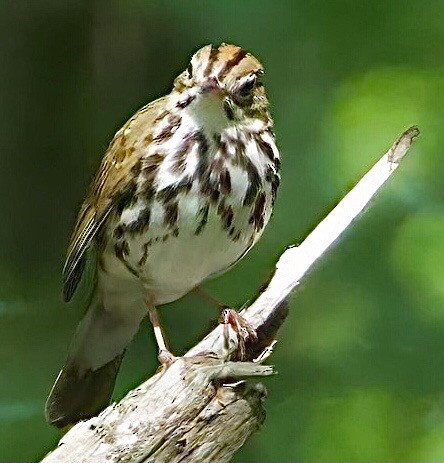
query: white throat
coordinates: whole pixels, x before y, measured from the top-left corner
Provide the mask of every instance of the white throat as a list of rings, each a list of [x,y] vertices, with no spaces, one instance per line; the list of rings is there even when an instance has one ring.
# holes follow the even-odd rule
[[[198,126],[206,135],[210,137],[215,134],[220,134],[223,130],[232,125],[232,121],[228,120],[223,106],[224,102],[219,96],[211,93],[203,95],[197,95],[195,100],[186,110],[186,115],[194,125]]]

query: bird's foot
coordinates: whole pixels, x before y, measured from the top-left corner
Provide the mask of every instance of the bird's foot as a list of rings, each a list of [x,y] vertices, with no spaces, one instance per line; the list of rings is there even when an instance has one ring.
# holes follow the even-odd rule
[[[178,357],[174,356],[170,351],[166,349],[163,349],[159,351],[158,359],[163,369],[167,369],[170,366],[176,361]]]
[[[228,328],[231,326],[236,335],[238,344],[238,359],[242,361],[246,359],[246,344],[248,340],[257,340],[257,332],[249,322],[236,311],[228,307],[226,307],[222,310],[219,322],[224,325],[224,335],[226,344],[229,345],[229,333]]]

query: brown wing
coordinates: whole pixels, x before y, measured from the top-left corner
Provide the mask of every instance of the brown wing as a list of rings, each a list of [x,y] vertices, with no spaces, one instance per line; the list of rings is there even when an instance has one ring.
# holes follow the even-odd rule
[[[152,129],[154,121],[161,115],[164,99],[159,99],[146,106],[136,113],[117,133],[113,139],[103,159],[99,169],[90,187],[89,193],[80,210],[74,232],[71,238],[63,271],[63,293],[65,301],[69,301],[74,293],[82,275],[86,261],[86,252],[108,217],[114,207],[131,194],[135,185],[135,175],[131,172],[138,164],[147,146],[152,140]]]

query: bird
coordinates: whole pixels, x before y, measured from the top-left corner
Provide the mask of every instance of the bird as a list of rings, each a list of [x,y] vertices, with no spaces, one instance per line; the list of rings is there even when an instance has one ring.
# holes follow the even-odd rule
[[[244,257],[259,239],[270,218],[280,181],[280,158],[263,81],[264,68],[257,58],[239,46],[224,43],[219,46],[206,45],[194,53],[186,69],[175,79],[170,93],[144,106],[132,116],[114,136],[107,149],[80,210],[70,242],[63,271],[63,297],[68,302],[75,292],[87,264],[95,270],[91,278],[93,290],[83,318],[77,329],[65,364],[58,376],[46,402],[45,415],[48,423],[61,428],[95,415],[109,405],[118,371],[126,348],[137,331],[142,320],[149,315],[159,349],[159,360],[166,366],[175,360],[165,341],[156,307],[180,299],[207,279],[225,273]]]

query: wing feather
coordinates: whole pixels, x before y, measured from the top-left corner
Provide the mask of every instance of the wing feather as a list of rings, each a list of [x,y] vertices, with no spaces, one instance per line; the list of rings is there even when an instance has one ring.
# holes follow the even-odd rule
[[[92,216],[88,219],[84,218],[86,222],[83,226],[83,220],[75,230],[77,236],[73,240],[69,248],[69,250],[63,270],[63,279],[64,283],[63,292],[64,301],[69,301],[72,297],[82,276],[86,261],[86,252],[92,240],[111,211],[110,207],[99,222],[96,219],[93,208],[89,208],[87,212]]]
[[[130,185],[135,181],[134,169],[140,162],[141,158],[146,152],[148,144],[147,140],[152,140],[151,132],[153,123],[159,115],[163,106],[164,99],[159,99],[146,106],[136,113],[116,134],[110,144],[97,173],[90,187],[89,193],[80,210],[74,231],[71,238],[63,271],[63,294],[65,301],[69,301],[72,297],[82,276],[87,257],[86,252],[92,244],[115,207],[124,195],[128,193]]]

